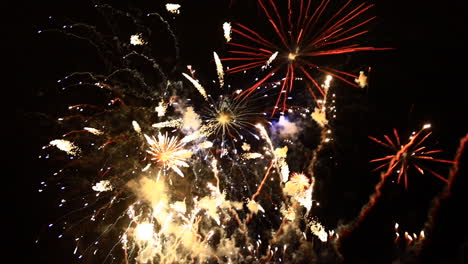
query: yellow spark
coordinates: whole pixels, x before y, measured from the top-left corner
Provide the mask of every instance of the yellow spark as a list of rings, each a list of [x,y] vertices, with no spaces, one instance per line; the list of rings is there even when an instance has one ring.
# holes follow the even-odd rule
[[[284,189],[285,193],[291,196],[295,196],[295,195],[308,189],[310,185],[310,181],[308,177],[305,174],[301,173],[293,173],[289,179],[289,180],[285,185]]]
[[[322,224],[315,220],[312,220],[310,224],[310,228],[313,234],[317,236],[322,242],[326,242],[328,239],[328,234]]]
[[[273,56],[269,56],[271,57],[267,60],[266,65],[267,66],[268,66],[272,63],[270,62],[273,62],[277,56],[279,52],[277,50],[276,52],[271,55]]]
[[[167,104],[164,103],[164,101],[160,101],[158,105],[155,109],[155,110],[157,113],[158,117],[161,117],[165,115],[167,108]]]
[[[144,45],[145,43],[145,41],[143,39],[141,34],[135,34],[130,37],[130,44],[133,45]]]
[[[194,79],[190,76],[184,73],[181,74],[190,81],[195,87],[204,98],[206,100],[208,100],[208,98],[205,90],[201,84],[196,80]]]
[[[356,80],[355,78],[355,82],[359,85],[360,88],[364,88],[368,85],[367,78],[368,78],[364,73],[364,71],[360,71],[359,77]]]
[[[255,159],[263,157],[263,155],[259,153],[246,153],[242,155],[243,158],[248,159]]]
[[[242,145],[242,150],[247,151],[249,151],[251,147],[249,144],[244,142]]]
[[[225,113],[220,113],[217,119],[219,123],[221,123],[223,125],[228,125],[226,124],[230,123],[231,118],[230,115],[229,115]]]
[[[181,6],[180,4],[167,3],[166,6],[167,11],[169,11],[171,13],[176,14],[180,14],[180,10],[179,10]]]
[[[151,163],[149,163],[141,170],[144,172],[148,170],[151,166]]]
[[[289,177],[289,173],[290,173],[289,167],[285,160],[286,159],[281,159],[280,166],[280,172],[283,183],[288,181]]]
[[[109,180],[103,180],[97,183],[93,186],[92,187],[93,190],[97,192],[101,192],[108,191],[112,190],[112,187]]]
[[[208,108],[206,116],[208,122],[206,131],[209,135],[213,134],[220,135],[224,138],[224,136],[228,135],[232,137],[242,136],[242,131],[253,126],[253,120],[257,118],[257,114],[251,111],[248,104],[240,100],[232,99],[228,97],[221,96],[219,100],[212,107]]]
[[[74,144],[74,143],[67,140],[59,139],[55,139],[57,140],[52,140],[49,144],[49,146],[54,146],[70,155],[76,156],[77,155],[81,152],[80,148],[75,145]]]
[[[214,144],[210,141],[205,141],[199,144],[199,146],[203,149],[211,148],[213,145]]]
[[[256,214],[257,214],[259,210],[264,213],[265,211],[261,205],[254,200],[249,200],[247,204],[247,208],[249,209],[251,213]]]
[[[219,81],[220,83],[220,87],[221,89],[224,85],[224,72],[222,64],[220,59],[216,52],[212,52],[214,53],[214,58]]]
[[[84,127],[84,131],[85,130],[95,135],[102,135],[103,133],[103,132],[97,129],[89,127]]]
[[[227,42],[229,42],[231,39],[231,26],[230,22],[226,22],[224,23],[223,24],[223,28],[224,36]]]
[[[295,59],[297,56],[297,54],[295,53],[289,53],[288,55],[288,59],[291,60],[295,60]]]
[[[175,127],[181,127],[182,125],[182,119],[178,119],[174,120],[168,121],[156,123],[152,125],[152,127],[157,128]]]
[[[282,148],[276,148],[274,151],[274,153],[276,158],[286,158],[287,156],[288,148],[289,147],[285,146]]]
[[[141,133],[141,128],[137,122],[136,121],[132,121],[132,124],[133,128],[137,133]]]
[[[326,117],[326,112],[316,107],[311,115],[311,116],[315,122],[316,121],[319,126],[323,128],[324,127],[328,124],[328,121]]]

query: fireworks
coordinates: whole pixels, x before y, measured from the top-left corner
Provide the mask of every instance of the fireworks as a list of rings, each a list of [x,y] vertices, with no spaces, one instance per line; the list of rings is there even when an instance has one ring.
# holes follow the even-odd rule
[[[243,132],[248,131],[253,134],[250,130],[254,127],[256,122],[260,121],[259,114],[253,111],[254,107],[250,101],[237,99],[231,95],[221,95],[214,101],[211,96],[209,96],[199,81],[193,78],[194,72],[191,67],[188,67],[191,72],[192,76],[184,73],[182,75],[191,82],[205,99],[210,102],[210,106],[204,108],[205,112],[204,116],[206,121],[206,124],[202,130],[206,130],[207,135],[215,134],[216,135],[221,136],[223,144],[227,137],[236,140],[239,138],[243,140]],[[216,65],[216,70],[218,77],[220,89],[222,89],[224,85],[224,73],[222,64],[216,52],[214,52],[214,58]]]
[[[135,238],[140,241],[148,241],[153,238],[154,234],[154,225],[150,223],[140,223],[135,229]]]
[[[134,34],[136,35],[132,35],[130,39],[130,44],[135,46],[140,45],[144,45],[145,43],[145,41],[143,39],[141,34]]]
[[[170,137],[166,134],[164,135],[158,134],[157,140],[154,136],[152,137],[145,135],[145,137],[149,145],[149,149],[147,152],[152,155],[151,160],[155,161],[158,164],[171,169],[178,174],[183,177],[184,175],[179,167],[190,167],[186,161],[194,154],[188,150],[183,148],[183,143],[176,137]]]
[[[336,13],[331,14],[329,18],[325,18],[328,5],[330,1],[322,0],[318,6],[314,7],[311,0],[289,1],[285,7],[281,6],[273,0],[258,0],[259,5],[270,23],[277,39],[269,40],[261,34],[246,26],[239,23],[231,30],[250,44],[246,44],[232,41],[227,43],[234,48],[229,51],[238,57],[223,58],[227,61],[238,61],[244,63],[230,69],[226,72],[231,73],[241,72],[255,68],[269,68],[265,76],[249,88],[242,92],[239,96],[249,96],[252,92],[265,83],[278,73],[282,75],[282,82],[273,113],[279,110],[284,112],[287,108],[288,93],[292,92],[297,76],[303,76],[314,87],[316,91],[307,83],[307,88],[315,99],[326,94],[311,71],[331,75],[352,86],[357,87],[356,84],[346,79],[345,77],[360,78],[359,86],[364,84],[361,77],[332,68],[319,66],[316,57],[357,52],[362,51],[383,50],[387,48],[378,48],[351,43],[358,37],[369,32],[362,28],[376,17],[361,19],[362,15],[366,13],[373,5],[360,4],[356,7],[351,7],[351,1],[346,2]],[[281,10],[287,10],[287,16],[282,17]]]
[[[166,6],[167,11],[174,14],[180,14],[180,9],[181,5],[179,4],[167,3]]]
[[[246,130],[254,128],[256,122],[258,118],[258,114],[256,112],[252,112],[248,104],[244,101],[222,96],[211,108],[206,109],[207,125],[211,133],[219,135],[223,137],[229,137],[233,139],[239,138],[243,138],[242,134]]]
[[[80,152],[80,148],[75,145],[74,143],[67,140],[59,139],[57,139],[50,142],[49,146],[54,146],[70,155],[74,156],[79,154]]]
[[[231,24],[230,22],[226,22],[224,23],[223,24],[223,28],[224,36],[227,42],[229,42],[231,39]]]
[[[290,178],[288,182],[285,185],[285,192],[290,195],[295,195],[308,189],[310,185],[310,181],[308,177],[305,175],[301,173],[293,173]]]
[[[59,237],[70,237],[76,244],[73,254],[92,262],[109,263],[308,263],[324,256],[338,261],[340,253],[335,248],[340,226],[321,214],[318,201],[327,198],[322,183],[333,177],[324,172],[327,165],[339,167],[338,163],[326,162],[333,159],[334,123],[331,118],[335,100],[328,98],[333,78],[360,88],[367,87],[367,77],[364,71],[357,76],[331,68],[320,67],[316,57],[381,49],[349,43],[367,32],[363,27],[375,18],[360,18],[373,6],[362,4],[351,8],[351,0],[326,19],[330,1],[322,0],[314,7],[311,0],[283,1],[259,0],[258,4],[266,16],[277,39],[271,40],[241,24],[223,24],[225,40],[239,57],[227,58],[223,61],[249,62],[226,70],[232,73],[258,68],[263,72],[254,85],[243,79],[251,87],[242,92],[237,84],[232,84],[217,53],[213,52],[217,80],[197,79],[194,67],[187,65],[188,73],[179,72],[179,49],[176,37],[164,15],[180,14],[180,4],[167,4],[163,14],[120,11],[108,6],[96,6],[131,24],[124,28],[135,32],[109,37],[117,31],[99,33],[96,27],[80,24],[65,27],[61,32],[89,41],[106,63],[106,73],[74,72],[59,81],[61,92],[91,90],[97,99],[91,103],[77,104],[75,99],[89,100],[88,96],[73,98],[67,114],[57,120],[60,127],[59,139],[52,140],[42,151],[51,152],[41,156],[57,160],[61,167],[52,174],[61,192],[59,208],[77,201],[57,224],[49,224],[50,229],[57,227]],[[392,150],[393,154],[371,162],[386,162],[376,169],[386,168],[388,174],[398,172],[398,183],[403,179],[407,187],[407,175],[410,168],[446,179],[423,166],[424,161],[453,162],[432,158],[439,150],[428,150],[423,145],[430,134],[425,126],[402,145],[397,131],[393,141],[387,135],[383,141],[370,137],[376,142]],[[288,108],[287,100],[301,78],[307,80],[304,84],[315,99],[315,104],[307,107],[295,106],[275,120],[267,120],[268,112],[258,95],[268,97],[271,90],[255,92],[261,86],[269,84],[280,89],[272,115]],[[174,60],[165,60],[156,55],[154,39],[172,39]],[[417,235],[408,233],[404,235],[407,241],[417,239]],[[70,33],[76,27],[89,29],[88,36],[78,30]],[[240,36],[252,45],[232,41]],[[43,192],[50,183],[43,181],[39,192]],[[280,75],[279,81],[271,82],[274,75]],[[217,86],[210,90],[210,81]],[[154,31],[165,35],[155,37]],[[165,49],[156,52],[169,54]],[[231,32],[236,34],[231,41]]]
[[[395,154],[380,158],[371,160],[371,162],[385,162],[373,170],[375,171],[386,167],[387,174],[394,172],[398,173],[397,183],[400,183],[401,179],[404,179],[405,188],[408,188],[408,172],[410,168],[413,168],[422,174],[426,171],[447,183],[447,179],[443,177],[439,174],[427,168],[422,164],[426,161],[429,161],[454,164],[454,161],[433,158],[431,154],[439,153],[443,150],[429,150],[423,144],[432,133],[433,132],[428,132],[424,135],[425,132],[430,128],[430,124],[425,124],[417,133],[414,131],[405,145],[400,142],[400,137],[396,129],[393,130],[395,139],[392,141],[389,136],[385,135],[385,142],[370,136],[369,138],[375,142],[395,152]]]

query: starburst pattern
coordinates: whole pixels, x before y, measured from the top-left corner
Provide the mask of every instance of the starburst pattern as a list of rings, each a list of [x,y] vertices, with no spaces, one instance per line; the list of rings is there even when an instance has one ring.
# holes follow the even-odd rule
[[[266,75],[238,96],[247,97],[260,86],[270,80],[273,75],[280,73],[282,77],[282,83],[274,109],[273,114],[279,110],[286,111],[288,95],[292,90],[297,76],[302,76],[308,81],[306,86],[316,101],[319,96],[323,97],[325,93],[317,81],[317,77],[311,72],[316,72],[333,76],[354,87],[359,87],[347,78],[351,77],[354,81],[358,76],[332,68],[319,66],[316,57],[330,55],[352,53],[360,51],[384,50],[389,48],[377,48],[369,46],[362,46],[358,43],[351,43],[358,37],[367,33],[363,26],[375,19],[375,16],[361,20],[361,15],[367,12],[373,5],[360,4],[356,7],[351,7],[352,0],[347,1],[337,12],[326,17],[329,0],[321,0],[318,6],[313,6],[311,0],[287,1],[287,7],[281,6],[273,0],[258,0],[259,5],[270,23],[277,39],[269,39],[245,25],[238,23],[233,27],[232,32],[243,38],[246,43],[232,41],[227,43],[233,48],[229,51],[237,57],[224,58],[224,61],[236,61],[242,63],[227,70],[228,73],[236,73],[256,68],[269,69]],[[283,17],[280,10],[287,10],[287,15]]]
[[[429,150],[423,144],[432,133],[432,132],[425,133],[430,128],[430,124],[425,124],[418,132],[414,132],[409,138],[409,140],[406,144],[402,144],[397,130],[395,128],[393,131],[395,139],[393,140],[388,136],[384,134],[385,142],[371,136],[368,137],[375,142],[393,151],[395,153],[381,158],[371,160],[370,162],[385,162],[373,170],[374,172],[387,166],[387,173],[397,172],[398,174],[397,182],[400,183],[403,177],[405,188],[408,188],[408,172],[410,168],[416,169],[419,173],[424,174],[425,170],[445,182],[448,180],[439,174],[423,165],[423,161],[429,161],[454,164],[455,162],[449,160],[437,159],[431,156],[433,154],[442,152],[442,150]]]
[[[221,96],[218,100],[211,105],[212,107],[208,108],[206,116],[207,124],[211,133],[221,136],[222,138],[229,137],[233,139],[243,138],[242,133],[254,128],[258,120],[259,114],[253,111],[251,107],[244,101],[232,98],[228,96]]]
[[[187,161],[193,154],[190,150],[184,149],[184,145],[176,136],[170,137],[167,134],[163,135],[159,133],[157,138],[145,135],[146,140],[149,145],[149,150],[146,151],[152,155],[151,160],[155,161],[157,164],[161,165],[165,168],[169,168],[178,174],[183,177],[184,175],[179,167],[189,167]]]

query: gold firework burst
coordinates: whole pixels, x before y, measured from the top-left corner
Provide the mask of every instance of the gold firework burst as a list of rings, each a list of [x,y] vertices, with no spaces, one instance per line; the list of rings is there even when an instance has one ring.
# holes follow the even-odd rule
[[[214,104],[208,111],[207,117],[208,125],[211,134],[215,134],[220,135],[224,138],[226,135],[234,139],[238,137],[242,138],[242,131],[254,127],[259,115],[251,110],[245,101],[233,99],[228,97],[221,97],[219,101]]]
[[[162,165],[165,169],[170,168],[171,169],[182,177],[185,175],[182,172],[179,167],[189,167],[187,160],[192,156],[193,152],[184,148],[184,143],[175,136],[169,137],[167,134],[163,135],[159,133],[157,138],[144,135],[149,145],[149,150],[146,151],[152,155],[151,160],[155,161],[157,164]]]

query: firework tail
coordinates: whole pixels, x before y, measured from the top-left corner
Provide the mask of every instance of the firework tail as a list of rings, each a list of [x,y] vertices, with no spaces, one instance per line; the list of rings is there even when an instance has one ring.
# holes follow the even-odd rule
[[[425,226],[427,235],[421,247],[419,256],[421,263],[441,263],[445,260],[450,259],[456,262],[452,263],[463,263],[455,259],[464,253],[459,252],[457,256],[456,249],[462,249],[461,245],[468,234],[468,229],[466,223],[466,219],[460,215],[460,209],[466,205],[466,194],[467,182],[466,178],[467,172],[466,163],[467,159],[468,133],[461,140],[455,158],[455,163],[450,172],[447,185],[440,195],[434,199],[432,208],[429,212],[428,219]]]
[[[387,259],[385,255],[392,253],[386,252],[386,254],[380,251],[386,248],[383,244],[388,245],[388,249],[392,247],[392,233],[387,234],[389,239],[384,238],[379,241],[374,240],[371,246],[380,246],[377,248],[370,248],[360,252],[356,252],[354,242],[358,240],[364,243],[368,243],[374,239],[375,232],[382,233],[386,231],[378,228],[384,226],[391,226],[393,220],[382,213],[384,211],[388,214],[389,210],[394,211],[393,201],[386,198],[384,194],[388,185],[386,180],[394,173],[394,169],[397,164],[399,158],[407,149],[402,147],[390,162],[387,170],[380,175],[380,180],[375,187],[375,191],[370,197],[368,203],[363,206],[359,215],[356,221],[342,228],[339,235],[338,246],[340,252],[345,259],[353,261],[361,261],[365,260],[380,261]],[[373,255],[377,252],[379,252],[380,258]]]

